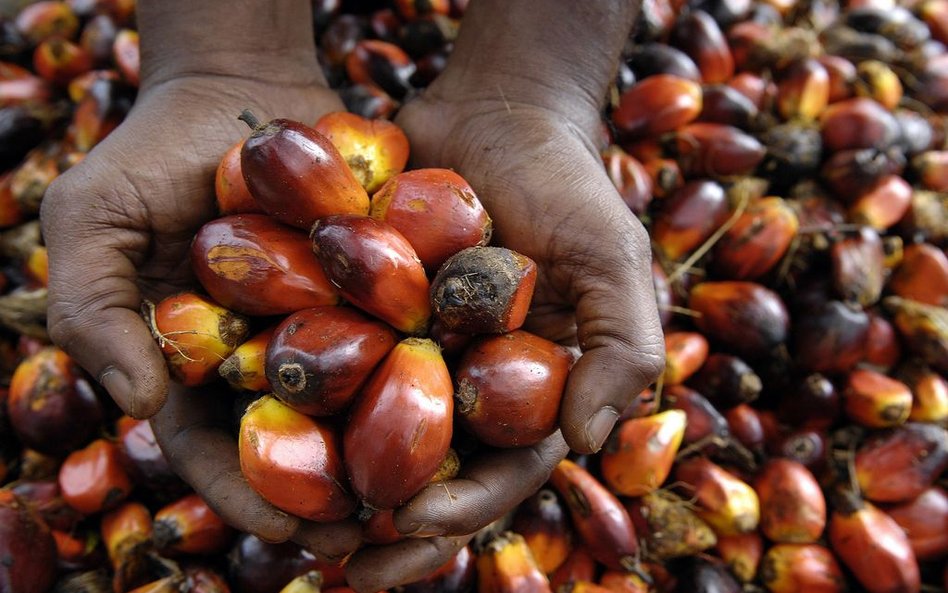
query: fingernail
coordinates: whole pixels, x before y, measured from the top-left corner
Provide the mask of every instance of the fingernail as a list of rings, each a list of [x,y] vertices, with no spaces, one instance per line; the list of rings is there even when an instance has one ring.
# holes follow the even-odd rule
[[[585,435],[588,447],[591,452],[597,452],[610,433],[618,418],[618,412],[610,406],[606,406],[594,414],[587,422],[585,428]]]
[[[135,417],[133,390],[131,382],[127,376],[120,370],[113,366],[107,366],[100,374],[98,378],[99,383],[107,390],[110,395],[130,416]]]

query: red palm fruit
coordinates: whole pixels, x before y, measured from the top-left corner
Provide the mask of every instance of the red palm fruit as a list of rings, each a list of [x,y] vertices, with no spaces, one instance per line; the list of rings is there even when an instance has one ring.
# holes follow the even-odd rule
[[[764,548],[763,540],[759,533],[755,531],[750,533],[717,537],[716,551],[737,579],[743,583],[749,583],[756,577]]]
[[[608,569],[599,578],[599,585],[612,593],[650,593],[655,590],[640,576],[634,573],[630,572]]]
[[[805,316],[799,316],[793,326],[794,360],[802,368],[811,372],[842,373],[848,371],[864,359],[870,327],[870,318],[863,308],[833,300],[824,302],[809,310]]]
[[[70,39],[74,37],[79,29],[79,19],[68,3],[55,0],[46,0],[36,2],[22,8],[17,14],[15,21],[17,29],[34,45],[48,38],[55,37]]]
[[[395,526],[393,518],[394,510],[388,509],[373,512],[370,517],[361,523],[363,537],[366,542],[375,545],[385,545],[394,543],[403,540],[406,536],[400,533]]]
[[[550,480],[554,487],[563,497],[570,511],[573,525],[591,556],[609,568],[627,570],[636,567],[639,550],[635,529],[628,512],[616,497],[588,472],[574,462],[564,459],[553,470]]]
[[[536,281],[537,269],[536,263],[526,256],[504,247],[469,247],[451,256],[441,267],[431,284],[430,298],[434,314],[446,330],[462,333],[498,333],[511,332],[521,327],[528,313]]]
[[[911,203],[913,189],[900,175],[890,175],[882,178],[856,199],[849,208],[849,218],[859,224],[865,224],[879,231],[887,230],[898,222],[908,210]]]
[[[185,484],[171,468],[158,445],[150,423],[145,420],[139,420],[123,415],[116,421],[117,441],[122,464],[135,484],[141,486],[162,497],[172,498],[180,495],[188,488]]]
[[[22,360],[17,366],[10,381],[10,389],[6,403],[11,427],[19,440],[24,446],[52,454],[61,454],[71,451],[84,444],[100,428],[102,420],[102,409],[92,388],[82,376],[78,367],[66,353],[55,347],[50,346],[42,349]]]
[[[902,502],[916,497],[932,484],[948,466],[948,431],[934,424],[908,423],[891,431],[873,435],[861,445],[855,456],[854,465],[855,478],[865,498],[874,502]]]
[[[164,354],[172,376],[183,385],[194,386],[209,382],[218,376],[217,370],[220,365],[246,337],[249,328],[247,319],[196,293],[186,292],[164,298],[156,305],[146,302],[143,309],[153,334]]]
[[[762,381],[753,369],[744,361],[738,357],[722,353],[712,353],[701,368],[689,381],[689,385],[693,387],[704,396],[718,408],[724,410],[745,403],[751,402],[757,399],[762,389]]]
[[[51,91],[47,82],[36,76],[30,71],[15,64],[7,62],[0,62],[0,108],[34,101],[40,102],[49,100]]]
[[[409,154],[409,142],[402,129],[390,121],[383,119],[369,119],[353,113],[343,112],[333,112],[323,116],[314,124],[313,128],[330,140],[338,150],[366,191],[371,194],[378,190],[387,181],[404,170]]]
[[[934,368],[943,372],[948,372],[948,309],[893,296],[884,299],[883,304],[893,315],[895,325],[909,349]]]
[[[866,338],[866,344],[863,362],[878,370],[887,371],[896,365],[902,359],[902,351],[895,328],[887,319],[878,313],[871,311],[869,315],[869,328]]]
[[[53,480],[24,480],[20,479],[6,486],[23,502],[31,506],[51,529],[66,531],[73,529],[82,517],[78,512],[67,504],[61,494],[58,483]]]
[[[243,176],[241,165],[241,152],[244,142],[243,138],[227,150],[221,160],[215,174],[215,195],[219,213],[223,215],[250,213],[262,213],[263,209],[258,205],[249,190]]]
[[[771,593],[843,593],[846,589],[846,579],[829,549],[817,544],[779,544],[769,549],[764,557],[761,568],[761,580]]]
[[[878,233],[872,228],[864,226],[859,228],[858,233],[854,235],[848,235],[833,243],[830,253],[834,288],[844,301],[855,303],[864,307],[875,303],[881,295],[885,279],[884,254],[882,241]]]
[[[920,183],[925,189],[942,192],[948,191],[948,151],[940,150],[928,150],[914,157],[911,162],[911,166],[918,176]]]
[[[523,538],[518,534],[509,531],[497,535],[484,546],[477,558],[476,564],[478,593],[514,593],[530,591],[532,593],[552,593],[550,582],[540,570],[532,556],[529,548]]]
[[[122,465],[118,449],[111,441],[99,438],[82,449],[72,452],[64,461],[59,471],[58,481],[63,498],[72,507],[85,515],[89,515],[116,507],[128,496],[132,489],[132,484]]]
[[[197,233],[191,243],[190,258],[192,269],[203,287],[221,305],[238,313],[261,316],[291,313],[305,308],[338,304],[339,296],[312,252],[310,241],[306,234],[294,228],[283,225],[262,214],[243,214],[222,217],[206,223]]]
[[[393,117],[400,104],[396,101],[383,90],[373,85],[355,84],[344,88],[340,92],[340,97],[343,101],[348,111],[370,119],[387,118]]]
[[[778,197],[766,197],[752,202],[721,238],[714,248],[714,267],[724,277],[736,280],[746,280],[759,278],[771,270],[783,257],[796,235],[799,226],[796,214],[786,201]]]
[[[758,473],[754,486],[761,507],[760,529],[769,540],[779,543],[815,543],[821,536],[826,523],[826,503],[821,489],[812,473],[801,463],[788,459],[772,459]]]
[[[812,121],[817,119],[828,105],[830,96],[830,78],[827,69],[817,60],[811,57],[797,58],[781,71],[778,84],[776,107],[779,114],[786,120]]]
[[[838,419],[841,409],[840,395],[832,381],[817,372],[804,377],[792,391],[782,398],[777,409],[780,420],[792,426],[803,426],[828,429]]]
[[[671,195],[684,184],[684,178],[678,163],[673,159],[657,156],[646,159],[640,163],[651,180],[650,184],[652,197],[662,199]]]
[[[715,446],[726,439],[729,435],[728,423],[722,414],[700,393],[686,386],[671,386],[665,390],[664,399],[669,408],[683,411],[686,416],[683,441],[687,446],[699,443]]]
[[[845,150],[874,148],[881,149],[889,148],[898,138],[899,134],[898,124],[893,115],[884,107],[870,98],[860,97],[834,103],[825,109],[820,118],[824,149],[833,152]]]
[[[56,552],[55,543],[49,529],[38,514],[27,504],[20,500],[10,490],[2,489],[0,493],[0,555],[4,560],[0,565],[0,585],[5,593],[43,593],[51,587],[55,579],[56,571]]]
[[[693,332],[674,331],[665,333],[665,341],[666,363],[663,378],[666,385],[677,385],[683,383],[702,367],[708,356],[708,342],[701,333]]]
[[[611,145],[600,154],[607,173],[620,196],[633,213],[637,215],[643,214],[646,210],[653,197],[653,179],[643,164],[616,145]]]
[[[719,124],[698,122],[689,124],[669,133],[665,139],[665,143],[670,152],[674,155],[686,176],[699,177],[726,178],[751,174],[766,154],[766,149],[758,140],[735,127]]]
[[[780,297],[774,292],[757,283],[734,281],[716,282],[701,282],[691,289],[688,307],[702,315],[694,321],[696,325],[709,339],[718,342],[740,356],[760,358],[786,339],[789,322],[788,313]]]
[[[673,409],[649,416],[627,420],[621,423],[613,437],[608,441],[600,457],[603,479],[612,491],[625,496],[640,496],[659,488],[668,476],[685,433],[686,415],[683,411]]]
[[[730,214],[727,196],[722,186],[716,182],[708,180],[700,180],[687,183],[672,193],[662,204],[661,213],[654,221],[652,228],[652,239],[668,259],[673,260],[679,259],[703,243],[727,220]]]
[[[799,462],[816,475],[821,475],[826,469],[829,460],[830,444],[824,429],[818,430],[806,428],[802,428],[797,430],[777,435],[768,446],[773,455],[788,458]]]
[[[103,566],[104,558],[99,542],[99,535],[91,530],[80,531],[76,529],[68,531],[52,529],[51,533],[55,543],[57,559],[57,565],[61,571],[91,570]],[[99,571],[104,580],[101,584],[101,588],[93,591],[110,591],[109,583],[104,571]],[[79,589],[83,592],[87,589]]]
[[[901,264],[894,271],[887,285],[890,291],[898,296],[918,302],[941,307],[948,307],[948,258],[944,251],[928,243],[910,244],[904,248]]]
[[[387,181],[371,198],[370,216],[390,224],[407,239],[428,271],[435,272],[449,257],[466,248],[487,245],[493,232],[491,219],[469,184],[455,172],[445,169],[429,168],[399,173]]]
[[[725,415],[731,435],[741,444],[754,453],[762,452],[766,443],[766,436],[763,422],[757,410],[747,404],[740,404],[726,411]]]
[[[627,503],[626,508],[636,526],[636,531],[643,540],[643,546],[649,557],[657,561],[664,561],[669,559],[696,555],[714,546],[717,541],[716,535],[709,525],[699,518],[691,508],[690,503],[671,492],[662,490],[655,490]]]
[[[431,313],[428,296],[429,284],[424,268],[407,239],[389,224],[366,216],[354,215],[336,215],[320,219],[313,227],[311,234],[314,250],[328,277],[348,302],[388,323],[400,331],[410,334],[421,334],[427,330]]]
[[[535,444],[556,431],[560,405],[573,357],[567,348],[525,331],[516,330],[508,333],[485,337],[477,341],[465,352],[454,373],[456,385],[455,403],[463,425],[481,441],[494,447],[521,447]]]
[[[840,56],[825,54],[816,58],[824,67],[828,73],[829,85],[829,103],[836,103],[851,98],[854,92],[853,86],[856,79],[856,66],[849,60]]]
[[[542,489],[518,506],[511,524],[511,529],[523,537],[540,571],[545,574],[551,574],[566,560],[572,548],[572,533],[565,510],[552,490]]]
[[[233,389],[249,391],[272,391],[271,386],[266,376],[265,365],[267,348],[276,330],[276,326],[271,326],[248,339],[236,348],[233,353],[224,360],[218,369],[218,373],[226,380]]]
[[[332,427],[298,412],[268,394],[255,401],[248,407],[241,420],[238,441],[241,469],[251,487],[277,508],[306,519],[317,521],[333,521],[343,519],[355,509],[355,501],[346,488],[347,483],[338,436]]]
[[[828,537],[831,548],[849,569],[862,586],[870,593],[918,593],[920,589],[919,566],[907,536],[894,520],[869,502],[861,501],[851,495],[836,505],[829,522]]]
[[[267,377],[276,397],[303,413],[316,416],[327,416],[340,412],[348,407],[371,372],[398,342],[395,333],[385,324],[347,307],[317,307],[300,311],[286,318],[277,328],[267,348],[265,368]]]
[[[319,570],[322,574],[324,587],[345,585],[344,569],[336,565],[317,561],[310,551],[292,542],[268,543],[250,534],[241,534],[227,556],[228,575],[235,593],[278,593],[282,587],[296,576],[311,570]]]
[[[743,129],[750,129],[753,124],[759,116],[759,109],[750,99],[737,89],[724,84],[705,85],[702,94],[702,109],[697,121],[728,125]]]
[[[477,337],[470,334],[465,334],[452,331],[444,327],[436,317],[432,323],[428,336],[439,344],[445,357],[453,359],[463,354],[464,352]]]
[[[187,554],[213,554],[221,551],[229,545],[233,538],[234,532],[197,494],[190,494],[156,511],[154,519],[153,537],[156,548],[160,551]]]
[[[693,498],[697,506],[698,515],[714,529],[716,534],[724,536],[747,533],[755,530],[759,524],[760,514],[760,504],[754,489],[734,475],[706,458],[700,457],[693,457],[680,462],[676,467],[674,477],[681,484],[686,496]]]
[[[244,179],[251,194],[263,210],[279,221],[308,231],[317,219],[334,214],[367,214],[369,207],[368,195],[337,150],[327,138],[306,125],[292,120],[278,119],[262,124],[247,111],[240,116],[254,129],[241,148],[241,167]]]
[[[125,591],[144,582],[149,578],[149,564],[147,556],[152,550],[153,521],[150,511],[141,503],[132,501],[126,503],[103,515],[100,525],[100,531],[113,571],[113,589],[120,591]]]
[[[680,18],[671,32],[671,45],[683,51],[694,60],[701,74],[701,81],[706,84],[727,82],[733,75],[735,67],[734,59],[725,37],[716,21],[707,13],[701,10],[693,10]]]
[[[922,422],[943,423],[948,417],[948,381],[938,373],[930,370],[925,370],[909,384],[913,394],[912,410],[909,416],[909,421]]]
[[[70,135],[77,151],[84,153],[89,151],[109,134],[121,123],[131,107],[132,99],[125,86],[114,80],[103,78],[92,82],[87,92],[75,108],[70,127]]]
[[[402,586],[404,593],[463,593],[472,589],[476,572],[476,557],[471,551],[470,547],[465,546],[450,560],[426,577],[418,581]]]
[[[412,87],[409,80],[417,68],[409,56],[397,45],[384,41],[367,39],[359,41],[345,59],[345,67],[349,80],[353,83],[377,87],[398,101],[404,99]]]
[[[452,436],[453,388],[451,377],[437,345],[429,339],[407,338],[396,345],[370,377],[354,407],[344,434],[344,458],[353,489],[365,504],[376,509],[391,509],[402,505],[428,483],[446,456]]]
[[[844,408],[849,417],[863,426],[874,428],[880,428],[894,426],[904,423],[908,418],[912,404],[912,395],[910,390],[905,384],[869,369],[855,369],[849,373],[843,396]]]
[[[619,105],[612,114],[612,121],[621,134],[630,138],[648,137],[672,131],[694,120],[702,110],[702,88],[697,82],[669,74],[656,74],[639,81],[621,95]]]
[[[551,586],[554,591],[558,591],[560,587],[571,582],[580,581],[590,581],[594,580],[598,568],[595,560],[585,546],[579,544],[573,546],[572,550],[565,560],[549,577]]]
[[[854,84],[854,89],[857,96],[872,98],[889,111],[893,111],[898,107],[903,95],[903,88],[898,75],[888,64],[878,60],[863,60],[857,66],[857,77]]]
[[[932,486],[910,500],[888,508],[884,511],[905,531],[912,549],[918,559],[923,561],[937,560],[948,555],[948,494],[943,487]]]
[[[126,82],[135,87],[139,87],[140,75],[140,60],[139,35],[136,30],[128,29],[122,29],[116,35],[113,47],[113,58],[117,68]]]
[[[52,38],[43,41],[37,45],[33,55],[33,68],[41,77],[55,84],[65,86],[74,78],[92,69],[93,65],[91,57],[87,51],[77,44],[62,38]]]

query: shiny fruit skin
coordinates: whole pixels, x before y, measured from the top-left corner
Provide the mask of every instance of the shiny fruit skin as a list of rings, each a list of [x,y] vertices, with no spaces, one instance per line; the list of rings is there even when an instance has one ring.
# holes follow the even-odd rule
[[[548,489],[541,489],[517,507],[511,525],[513,531],[523,536],[537,565],[544,574],[551,574],[566,560],[572,548],[572,531],[569,524],[567,512],[553,491]]]
[[[696,332],[671,331],[664,334],[665,341],[666,363],[663,378],[665,385],[678,385],[684,382],[700,369],[707,359],[709,346],[704,336]]]
[[[256,127],[241,149],[241,167],[248,189],[262,209],[279,221],[308,231],[317,219],[334,214],[368,214],[369,197],[338,151],[326,137],[300,122],[284,119],[277,119]]]
[[[871,428],[882,428],[900,425],[908,419],[912,405],[912,395],[910,389],[903,383],[880,373],[867,369],[857,368],[849,374],[843,395],[844,409],[849,416],[858,423]]]
[[[601,468],[604,480],[614,492],[627,496],[640,496],[659,488],[670,472],[685,431],[686,415],[682,410],[668,410],[654,415],[627,420],[620,424],[612,440],[608,441],[601,455]]]
[[[687,183],[673,192],[661,205],[661,215],[656,218],[652,228],[653,239],[665,256],[672,260],[677,260],[696,248],[716,231],[729,218],[729,210],[727,197],[723,187],[719,183],[709,180],[696,180]]]
[[[819,544],[779,544],[769,549],[763,558],[761,570],[761,579],[771,593],[843,593],[846,589],[845,578],[831,551]]]
[[[573,358],[568,349],[523,330],[516,330],[493,337],[482,338],[468,349],[459,363],[454,375],[456,383],[455,402],[464,426],[483,442],[495,447],[523,447],[535,444],[556,430],[560,404]]]
[[[159,509],[154,516],[154,536],[157,548],[166,552],[189,554],[212,554],[220,552],[229,545],[235,532],[208,505],[198,494],[189,494]]]
[[[237,347],[231,355],[226,358],[218,369],[218,373],[226,380],[235,391],[272,391],[270,384],[266,377],[265,368],[266,350],[277,326],[271,326],[254,335]]]
[[[760,504],[756,493],[751,487],[736,476],[704,457],[693,457],[678,463],[673,477],[681,483],[687,496],[693,496],[698,509],[698,516],[708,523],[718,535],[727,536],[747,533],[757,529],[760,517]]]
[[[470,185],[459,174],[447,169],[428,168],[412,170],[393,176],[372,195],[369,216],[390,224],[406,238],[427,270],[434,273],[449,257],[466,248],[487,245],[493,232],[491,219]]]
[[[210,221],[197,232],[191,244],[190,259],[195,275],[213,299],[228,309],[248,315],[262,316],[286,314],[310,307],[338,304],[339,297],[313,253],[307,235],[294,228],[283,225],[263,214],[243,214],[227,216]]]
[[[669,133],[665,142],[677,159],[684,173],[689,176],[702,177],[725,178],[750,174],[763,159],[767,152],[764,146],[754,137],[732,126],[711,123],[697,122],[689,124]]]
[[[263,213],[263,209],[258,205],[251,194],[243,177],[241,165],[241,150],[245,141],[241,139],[226,151],[219,164],[215,174],[215,196],[219,213],[223,215],[254,213]]]
[[[691,289],[688,307],[703,314],[696,321],[696,325],[709,339],[716,340],[739,355],[749,358],[758,358],[785,341],[789,324],[789,316],[785,306],[777,294],[757,283],[736,281],[702,282]]]
[[[340,153],[361,184],[370,195],[378,190],[390,179],[404,170],[409,154],[409,142],[403,131],[394,123],[385,119],[368,119],[354,113],[342,112],[332,112],[323,116],[314,124],[313,128],[330,140]]]
[[[757,574],[761,559],[764,552],[764,544],[762,536],[757,532],[751,532],[746,534],[719,537],[715,549],[717,553],[727,565],[730,570],[739,581],[747,583],[753,580]]]
[[[344,458],[353,489],[364,503],[376,509],[389,509],[399,507],[425,486],[438,469],[449,448],[452,434],[453,406],[453,387],[450,374],[437,345],[431,339],[407,338],[395,346],[365,384],[353,409],[344,434]]]
[[[714,247],[714,267],[726,277],[735,280],[751,280],[761,277],[775,267],[787,251],[796,235],[799,225],[796,214],[782,198],[773,196],[760,199],[750,204]]]
[[[321,218],[312,229],[313,250],[330,280],[348,302],[388,323],[400,331],[413,335],[424,333],[428,327],[431,311],[428,295],[429,285],[424,268],[407,239],[390,225],[367,216],[351,215],[338,215]]]
[[[251,486],[274,506],[294,515],[314,521],[336,521],[348,516],[355,508],[355,500],[345,487],[347,481],[339,449],[339,439],[332,427],[295,411],[268,394],[250,405],[241,420],[238,444],[242,472]]]
[[[58,480],[63,498],[70,506],[84,514],[89,515],[113,508],[123,501],[131,492],[133,485],[121,464],[118,448],[110,441],[100,438],[81,449],[72,452],[64,461],[59,471]]]
[[[899,137],[898,125],[892,114],[877,102],[869,98],[859,97],[831,104],[821,115],[820,122],[824,146],[828,150],[834,152],[844,150],[873,148],[886,149]]]
[[[504,532],[491,540],[479,554],[476,562],[478,587],[477,593],[552,593],[550,582],[540,570],[522,536],[512,532]]]
[[[885,512],[906,532],[911,546],[918,559],[924,561],[936,560],[948,556],[948,491],[938,486],[932,486],[911,500],[886,508]]]
[[[36,512],[8,490],[0,490],[0,557],[4,558],[0,565],[0,589],[5,593],[44,593],[53,585],[56,573],[56,550],[53,538],[49,529]]]
[[[769,540],[779,543],[815,543],[822,534],[826,523],[826,502],[819,485],[812,473],[800,463],[792,460],[776,458],[767,463],[758,474],[754,486],[760,502],[761,514],[760,529]]]
[[[917,243],[905,247],[902,261],[887,283],[887,288],[898,296],[934,306],[948,307],[948,257],[944,251],[928,243]]]
[[[931,486],[948,466],[948,430],[934,424],[910,422],[889,431],[874,434],[865,441],[856,452],[853,466],[854,476],[865,498],[874,502],[901,502],[914,499]]]
[[[630,138],[652,136],[672,131],[694,120],[702,110],[702,95],[701,86],[694,81],[669,74],[657,74],[646,78],[631,87],[621,95],[619,105],[612,115],[612,119],[620,133]]]
[[[372,371],[395,346],[397,339],[394,331],[385,324],[348,307],[317,307],[299,311],[286,318],[277,328],[267,349],[265,367],[267,376],[276,397],[303,413],[315,416],[328,416],[346,409]]]

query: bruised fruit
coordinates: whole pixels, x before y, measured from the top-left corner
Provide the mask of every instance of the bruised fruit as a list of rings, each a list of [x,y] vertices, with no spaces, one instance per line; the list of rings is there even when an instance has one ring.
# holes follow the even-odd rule
[[[402,172],[407,162],[409,154],[409,142],[403,131],[394,123],[385,119],[368,119],[354,113],[342,112],[334,112],[324,115],[312,127],[331,141],[361,184],[369,194],[376,191],[391,178]]]
[[[355,508],[355,500],[346,488],[347,481],[340,450],[338,436],[330,426],[298,412],[268,394],[254,402],[248,407],[241,420],[238,445],[241,470],[251,487],[277,508],[300,517],[316,521],[336,521],[348,516]]]
[[[461,359],[455,372],[456,388],[455,405],[465,427],[484,443],[499,447],[514,447],[531,446],[556,431],[560,404],[573,356],[566,348],[523,330],[517,330],[494,337],[484,337],[469,348]]]

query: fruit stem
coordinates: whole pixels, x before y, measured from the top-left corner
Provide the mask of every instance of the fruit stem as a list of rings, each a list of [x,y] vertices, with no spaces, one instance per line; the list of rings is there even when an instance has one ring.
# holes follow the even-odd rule
[[[238,117],[238,119],[246,123],[251,129],[255,129],[259,127],[261,123],[257,117],[248,109],[243,109]]]

